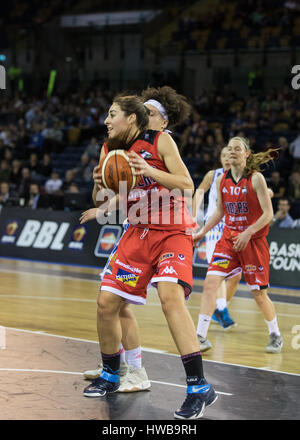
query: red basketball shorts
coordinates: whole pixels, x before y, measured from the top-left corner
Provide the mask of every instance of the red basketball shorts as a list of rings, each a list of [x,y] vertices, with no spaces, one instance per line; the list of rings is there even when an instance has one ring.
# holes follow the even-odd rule
[[[147,291],[147,287],[150,281],[152,285],[156,286],[160,281],[166,281],[179,284],[183,286],[186,298],[188,297],[192,288],[192,278],[193,242],[191,235],[187,235],[183,232],[139,228],[131,225],[120,241],[117,249],[113,257],[110,262],[112,273],[104,275],[101,286],[101,290],[109,291],[126,299],[126,301],[136,304],[145,304]]]
[[[208,268],[207,275],[213,275],[224,276],[227,278],[233,277],[242,271],[246,282],[251,290],[260,290],[268,287],[269,283],[269,260],[270,262],[269,248],[266,237],[258,237],[260,238],[250,240],[246,248],[241,252],[234,251],[232,241],[222,237],[217,243],[214,252],[211,262]]]

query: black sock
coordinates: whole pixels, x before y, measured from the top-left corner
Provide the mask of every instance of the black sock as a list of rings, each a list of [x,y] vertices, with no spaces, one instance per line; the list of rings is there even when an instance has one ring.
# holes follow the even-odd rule
[[[181,357],[186,374],[187,378],[187,384],[190,385],[194,385],[198,383],[201,379],[204,379],[203,365],[202,360],[202,356],[200,352],[196,352],[194,353],[188,354]]]
[[[101,352],[102,359],[103,365],[103,371],[110,374],[115,375],[119,375],[120,371],[120,352],[118,352],[114,354],[105,354]]]

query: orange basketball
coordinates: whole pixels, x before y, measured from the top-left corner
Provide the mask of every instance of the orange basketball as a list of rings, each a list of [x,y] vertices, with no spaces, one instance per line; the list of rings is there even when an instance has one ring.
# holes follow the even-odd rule
[[[134,168],[129,165],[129,159],[127,155],[126,151],[120,149],[109,152],[104,158],[102,158],[99,163],[103,184],[107,189],[110,189],[117,193],[119,192],[119,181],[127,182],[127,190],[128,192],[132,189],[138,184],[139,180],[139,176],[135,176],[134,173],[135,172]]]

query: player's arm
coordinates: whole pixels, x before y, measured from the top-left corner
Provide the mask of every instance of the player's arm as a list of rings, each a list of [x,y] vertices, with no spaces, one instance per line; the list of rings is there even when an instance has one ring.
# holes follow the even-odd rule
[[[164,162],[169,172],[169,173],[156,169],[151,166],[141,157],[134,152],[129,152],[130,164],[136,168],[136,175],[142,175],[153,178],[157,182],[170,190],[178,189],[182,192],[186,190],[194,191],[194,186],[193,181],[186,166],[182,160],[175,142],[168,133],[162,133],[158,139],[158,154]]]
[[[273,217],[273,209],[271,200],[270,196],[265,179],[261,173],[255,172],[252,176],[252,184],[253,188],[257,195],[260,206],[263,212],[261,216],[255,222],[239,235],[233,238],[234,244],[234,249],[239,252],[245,249],[249,241],[253,235],[265,226],[270,223]]]
[[[254,190],[257,194],[258,200],[263,213],[255,223],[249,227],[252,235],[254,234],[265,226],[270,223],[270,222],[273,217],[273,209],[271,199],[268,190],[266,182],[264,177],[261,173],[257,172],[252,175],[252,185]]]
[[[221,221],[224,215],[224,210],[222,202],[222,198],[220,188],[220,183],[223,176],[222,175],[217,178],[216,182],[217,194],[217,204],[216,209],[213,214],[209,219],[207,222],[200,231],[200,232],[193,237],[194,239],[194,244],[195,244],[200,241],[205,235],[208,232]]]
[[[192,201],[192,216],[196,222],[197,216],[197,214],[204,197],[204,194],[210,189],[212,182],[214,173],[214,169],[206,173],[202,181],[196,190],[193,196]]]
[[[92,198],[95,206],[97,207],[101,205],[101,202],[99,202],[96,200],[98,191],[99,191],[104,188],[103,185],[100,171],[100,167],[99,164],[94,168],[93,172],[94,188],[93,186]],[[104,146],[102,146],[100,155],[100,159],[99,162],[104,156],[105,158],[105,153]]]

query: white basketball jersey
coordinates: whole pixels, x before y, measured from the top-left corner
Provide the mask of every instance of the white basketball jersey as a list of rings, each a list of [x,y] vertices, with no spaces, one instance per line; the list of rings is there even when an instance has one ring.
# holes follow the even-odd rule
[[[224,216],[221,221],[207,233],[205,237],[206,243],[206,254],[207,260],[210,264],[212,258],[216,243],[221,237],[223,232],[224,222]],[[212,216],[216,209],[217,203],[217,196],[218,196],[217,192],[216,181],[219,176],[224,174],[224,168],[219,168],[214,171],[214,173],[209,193],[208,200],[208,206],[205,215],[205,223]]]
[[[208,205],[205,216],[205,220],[207,223],[207,221],[212,215],[216,209],[217,203],[217,190],[216,183],[217,179],[219,176],[224,174],[224,170],[223,168],[219,168],[214,171],[213,177],[209,193],[208,200]]]

